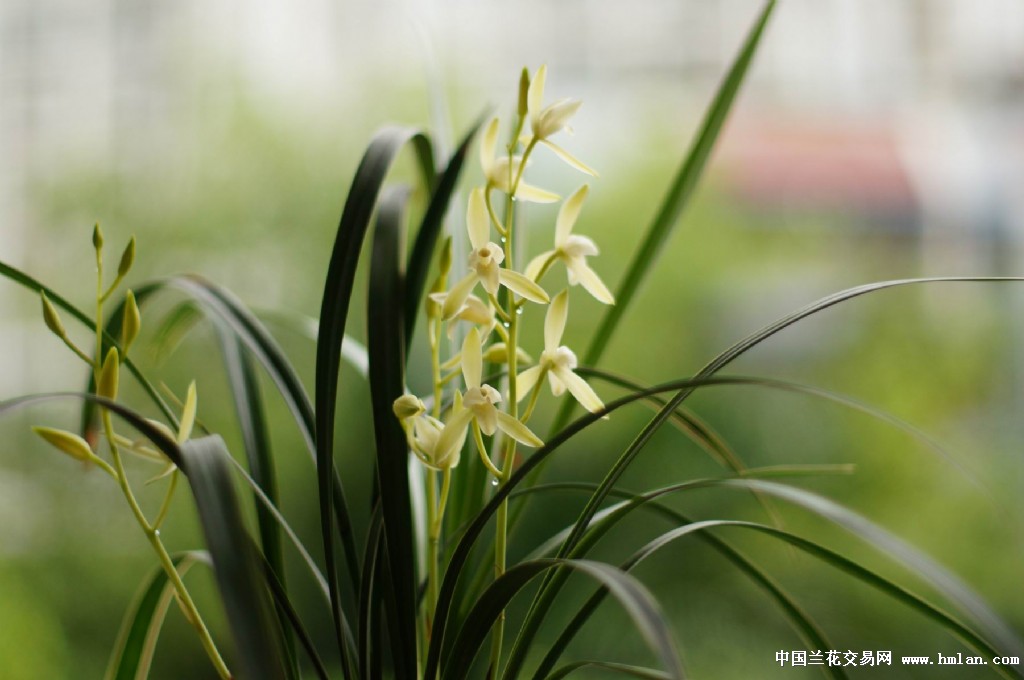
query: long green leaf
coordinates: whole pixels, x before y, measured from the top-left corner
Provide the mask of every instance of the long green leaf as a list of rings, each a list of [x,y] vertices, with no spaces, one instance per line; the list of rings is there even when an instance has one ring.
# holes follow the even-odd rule
[[[367,307],[370,391],[376,446],[376,472],[390,582],[385,593],[398,609],[389,613],[388,622],[393,648],[394,675],[400,680],[416,675],[416,622],[415,556],[407,445],[404,432],[394,414],[391,404],[404,392],[405,353],[403,309],[404,273],[402,269],[401,248],[404,241],[404,213],[409,194],[406,187],[388,187],[380,201],[373,242]]]
[[[931,277],[927,278],[896,280],[864,285],[834,294],[809,305],[765,327],[721,353],[693,377],[698,384],[713,375],[744,353],[785,328],[827,308],[862,295],[895,287],[923,283],[1021,281],[1022,277]],[[558,557],[566,557],[579,540],[606,497],[608,492],[632,463],[647,443],[699,385],[680,389],[641,430],[607,473],[600,486],[581,512],[573,531],[559,552]],[[521,664],[524,646],[530,641],[520,638],[514,647],[510,663]],[[552,577],[548,573],[534,601],[535,605]],[[528,614],[528,620],[537,618]]]
[[[126,613],[104,677],[108,680],[135,680],[148,677],[154,649],[168,607],[173,596],[173,590],[166,572],[157,566],[147,577]],[[202,552],[187,552],[173,555],[171,560],[182,577],[196,562],[209,562],[209,556]]]
[[[218,324],[218,336],[238,423],[241,431],[243,446],[252,478],[275,506],[280,504],[269,435],[265,419],[263,402],[253,361],[238,338]],[[269,510],[257,502],[256,513],[262,553],[277,585],[287,598],[287,583],[279,525]],[[294,639],[287,625],[287,612],[275,604],[275,611],[284,634],[290,679],[297,680],[299,673],[295,654]]]
[[[517,594],[535,577],[556,567],[575,570],[593,578],[616,597],[630,616],[636,628],[672,678],[684,678],[683,669],[671,631],[654,598],[639,581],[611,565],[587,560],[541,559],[515,565],[494,581],[476,602],[460,631],[442,676],[443,680],[453,680],[467,677],[480,646],[487,637],[491,628]]]
[[[302,622],[289,597],[270,565],[264,557],[262,562],[265,581],[272,596],[276,608],[281,614],[280,620],[282,625],[287,625],[294,632],[312,664],[320,680],[329,680],[329,674],[324,663],[317,652],[315,644]]]
[[[640,559],[668,543],[695,532],[721,527],[735,527],[749,529],[781,540],[787,543],[891,597],[905,606],[944,628],[966,645],[986,657],[990,663],[994,657],[1000,654],[991,644],[954,617],[903,587],[831,550],[813,542],[777,528],[755,523],[735,520],[709,520],[690,524],[665,533],[652,541],[633,557]],[[1008,667],[993,665],[991,669],[1007,678],[1024,676]]]
[[[668,680],[669,676],[662,671],[630,665],[599,661],[578,661],[566,665],[560,668],[547,677],[547,680],[560,680],[579,670],[590,668],[602,669],[645,680]]]
[[[239,676],[251,680],[283,680],[287,675],[281,639],[272,614],[271,604],[260,568],[258,554],[246,529],[228,467],[222,457],[227,453],[223,440],[215,435],[185,442],[181,445],[182,467],[190,483],[206,541],[214,566],[214,571],[236,647]]]
[[[517,469],[507,483],[497,488],[487,503],[471,522],[454,548],[443,578],[435,613],[435,620],[425,665],[425,677],[434,677],[442,660],[442,648],[446,648],[445,642],[447,629],[458,582],[469,560],[474,544],[499,506],[513,491],[563,444],[581,431],[624,406],[654,395],[686,389],[712,385],[731,384],[731,379],[713,377],[673,381],[636,392],[607,403],[601,411],[585,414],[552,437]]]
[[[610,493],[625,498],[624,502],[605,509],[595,517],[587,533],[572,552],[574,560],[583,557],[613,527],[635,510],[647,508],[665,515],[676,525],[692,523],[687,517],[657,502],[660,497],[677,492],[724,485],[731,480],[703,479],[680,483],[642,494]],[[708,532],[701,532],[700,536],[769,594],[797,632],[811,649],[829,649],[833,648],[824,633],[805,611],[768,575],[725,542]],[[561,654],[606,596],[608,591],[601,589],[592,595],[564,629],[536,670],[534,678],[540,678],[551,671]],[[568,574],[563,571],[552,579],[537,608],[541,615],[549,608]],[[641,550],[619,567],[628,572],[665,544],[657,544],[653,551]],[[841,680],[847,676],[840,668],[828,667],[823,669],[828,677]],[[506,674],[512,676],[518,671],[518,667],[506,669]],[[524,639],[529,640],[532,634],[524,634]],[[571,486],[578,487],[595,486],[577,484]],[[524,631],[530,622],[524,623]]]
[[[332,483],[330,471],[334,464],[334,432],[340,365],[340,353],[361,247],[384,180],[397,154],[405,144],[412,142],[428,185],[434,184],[434,160],[429,140],[421,133],[406,128],[385,128],[376,134],[363,156],[351,185],[341,216],[329,264],[322,298],[316,355],[315,434],[321,527],[337,642],[342,652],[344,668],[347,678],[352,674],[352,661],[345,650],[340,599],[338,594],[331,511],[334,504],[335,487]],[[358,564],[353,540],[348,561]],[[355,593],[360,592],[356,582]]]
[[[646,275],[652,268],[659,253],[693,194],[751,63],[769,18],[775,6],[775,0],[768,0],[718,89],[702,122],[699,133],[671,184],[664,200],[637,253],[627,269],[625,277],[616,294],[616,304],[608,309],[584,356],[584,364],[597,365],[612,335]],[[556,428],[560,428],[566,417]]]
[[[817,494],[791,486],[763,480],[745,479],[727,481],[724,485],[765,493],[798,505],[841,526],[861,538],[888,558],[900,563],[933,586],[962,612],[975,622],[1005,652],[1020,656],[1024,653],[1024,645],[1010,626],[986,604],[984,600],[960,579],[936,561],[861,515]]]

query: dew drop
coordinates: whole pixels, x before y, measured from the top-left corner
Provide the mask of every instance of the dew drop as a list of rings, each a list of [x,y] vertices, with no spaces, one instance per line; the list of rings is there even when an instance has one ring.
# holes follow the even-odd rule
[[[498,487],[498,480],[496,479],[492,479],[491,481],[491,485],[496,487],[497,485]]]
[[[503,326],[506,328],[510,328],[510,323],[508,322],[503,322]]]
[[[516,311],[517,314],[521,315],[523,312],[523,308],[521,307],[519,307]]]
[[[507,241],[506,237],[502,237],[501,236],[500,241],[504,245]]]
[[[154,535],[156,536],[160,536],[160,531],[161,530],[157,529],[154,531]]]

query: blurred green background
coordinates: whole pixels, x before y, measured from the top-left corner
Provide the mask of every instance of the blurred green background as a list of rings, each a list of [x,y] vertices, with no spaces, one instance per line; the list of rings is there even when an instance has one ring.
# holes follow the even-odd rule
[[[600,171],[575,231],[595,238],[603,253],[591,262],[613,291],[659,203],[718,80],[758,8],[758,2],[649,2],[628,10],[611,3],[322,3],[102,3],[26,2],[6,2],[0,12],[0,259],[20,267],[85,307],[92,291],[91,228],[99,220],[115,254],[132,233],[140,246],[130,284],[177,272],[197,272],[232,289],[254,309],[317,313],[333,232],[353,170],[374,129],[387,122],[432,125],[449,145],[487,105],[504,116],[512,107],[519,68],[549,64],[548,97],[579,96],[585,102],[564,145]],[[949,274],[1019,274],[1024,211],[1016,189],[1023,174],[1024,10],[1012,3],[791,1],[781,4],[704,183],[631,309],[602,366],[648,384],[685,376],[752,330],[833,291],[875,280]],[[697,394],[691,403],[752,466],[853,463],[856,474],[799,480],[797,484],[838,500],[922,549],[974,587],[1013,628],[1024,631],[1022,464],[1021,290],[1018,284],[943,284],[882,292],[838,306],[783,332],[730,367],[728,374],[773,377],[815,385],[860,399],[918,426],[949,450],[945,458],[888,424],[819,398],[752,387],[717,387]],[[31,424],[73,427],[77,414],[67,405],[19,412],[0,421],[0,678],[100,677],[125,609],[154,560],[113,485],[30,438]],[[638,569],[672,617],[688,668],[696,678],[810,678],[807,669],[779,668],[774,653],[805,648],[764,594],[699,541],[685,538]],[[766,539],[726,530],[720,533],[774,575],[824,627],[840,651],[892,650],[894,657],[966,651],[946,633],[819,563]],[[44,329],[35,297],[8,283],[0,286],[0,399],[41,391],[82,389],[83,367]],[[197,379],[201,421],[240,448],[211,330],[201,325],[167,357],[143,341],[135,359],[179,396]],[[313,470],[283,405],[267,383],[286,514],[318,554]],[[354,372],[344,368],[338,428],[341,460],[354,505],[367,507],[371,449],[367,391]],[[556,457],[550,479],[597,479],[650,415],[637,406],[594,428]],[[649,444],[622,485],[637,490],[725,472],[679,433],[667,428]],[[771,504],[788,529],[814,538],[930,596],[930,587],[845,531],[778,502]],[[187,625],[172,611],[154,663],[154,678],[214,677]],[[624,615],[610,602],[569,655],[596,648],[621,661],[648,661],[642,642],[624,633]],[[747,493],[711,489],[678,495],[671,502],[694,518],[769,519]],[[517,556],[572,520],[585,499],[566,492],[539,502],[512,544]],[[644,516],[617,531],[599,553],[617,562],[666,527]],[[603,310],[576,293],[565,341],[581,354]],[[201,546],[186,490],[163,534],[175,550]],[[539,154],[530,181],[568,194],[583,180],[552,157]],[[292,328],[271,326],[305,379],[312,377],[313,343]],[[898,665],[852,671],[853,677],[979,677],[961,666],[915,672]],[[530,253],[549,248],[554,208],[528,206]],[[313,629],[328,639],[327,615],[297,567],[292,576]],[[220,640],[227,637],[210,578],[198,568],[190,575]],[[150,341],[175,298],[169,296],[144,314],[144,339]],[[588,591],[576,583],[554,617],[568,618]],[[364,340],[362,304],[353,309],[349,332]],[[423,361],[409,373],[412,387],[426,384]],[[541,316],[525,342],[539,353]],[[537,429],[557,408],[546,396]],[[146,503],[158,504],[160,489],[145,490]],[[480,178],[474,155],[467,181]]]

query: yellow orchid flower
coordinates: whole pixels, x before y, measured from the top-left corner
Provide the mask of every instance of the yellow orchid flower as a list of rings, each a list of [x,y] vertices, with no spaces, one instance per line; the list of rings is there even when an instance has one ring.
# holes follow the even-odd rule
[[[481,340],[477,328],[473,328],[467,334],[462,347],[462,371],[467,388],[460,401],[458,391],[451,418],[445,426],[436,444],[435,453],[439,458],[445,458],[454,454],[465,440],[468,428],[472,422],[485,435],[491,436],[499,429],[518,442],[534,447],[542,446],[543,442],[525,425],[510,415],[497,409],[495,405],[502,400],[500,393],[493,387],[481,384],[482,372],[482,357]]]
[[[497,188],[507,194],[511,194],[512,184],[520,174],[522,161],[522,156],[503,156],[496,159],[497,140],[499,128],[499,118],[493,118],[485,130],[480,147],[480,162],[489,187]],[[516,188],[515,197],[521,200],[538,203],[552,203],[560,200],[560,196],[556,194],[526,183],[520,179]]]
[[[589,384],[573,371],[577,365],[577,357],[569,348],[560,344],[566,322],[568,311],[568,290],[564,290],[554,298],[549,308],[545,319],[544,336],[545,348],[537,365],[525,370],[516,377],[517,398],[521,400],[541,380],[547,376],[553,396],[561,396],[567,389],[582,406],[592,413],[603,409],[604,405]]]
[[[614,297],[596,273],[586,264],[586,258],[600,253],[596,245],[589,237],[572,234],[572,230],[589,190],[587,184],[583,186],[567,199],[560,210],[556,221],[555,248],[537,256],[528,264],[524,274],[532,280],[536,280],[541,276],[549,262],[555,259],[561,260],[565,264],[570,285],[581,284],[594,298],[605,304],[614,304]]]
[[[532,135],[526,137],[522,140],[524,144],[538,143],[550,149],[560,158],[572,167],[591,176],[598,176],[595,171],[560,146],[550,141],[549,137],[564,129],[568,129],[566,123],[574,115],[581,105],[581,101],[565,98],[561,99],[545,107],[543,105],[543,97],[546,78],[546,65],[542,65],[530,83],[528,94],[528,109]]]
[[[468,258],[469,273],[452,287],[445,297],[442,307],[442,318],[448,320],[455,317],[479,281],[490,296],[496,295],[500,284],[529,301],[546,304],[550,299],[546,292],[531,279],[510,269],[499,267],[504,260],[504,252],[500,246],[490,241],[490,221],[485,202],[483,188],[476,188],[471,192],[467,212],[467,228],[473,249]]]

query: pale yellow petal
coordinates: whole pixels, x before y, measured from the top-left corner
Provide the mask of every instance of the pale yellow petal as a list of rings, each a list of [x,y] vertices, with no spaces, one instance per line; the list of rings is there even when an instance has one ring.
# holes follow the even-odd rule
[[[598,276],[582,259],[574,260],[567,264],[570,270],[576,277],[579,283],[595,298],[599,301],[605,304],[614,304],[614,297]]]
[[[553,249],[540,254],[530,261],[524,271],[525,276],[534,281],[538,281],[540,275],[545,263],[556,253]]]
[[[466,299],[476,284],[478,279],[476,272],[471,272],[454,285],[450,291],[446,294],[442,308],[442,318],[447,320],[452,318],[458,313]]]
[[[539,365],[527,369],[520,373],[516,379],[516,390],[517,401],[521,401],[534,387],[542,375],[544,368]]]
[[[589,188],[585,183],[565,201],[560,209],[556,220],[555,243],[556,248],[560,248],[567,240],[571,233],[574,225],[578,218],[582,205],[588,194]]]
[[[543,446],[543,441],[524,424],[515,418],[508,414],[503,412],[496,412],[498,427],[509,436],[519,442],[528,446],[535,447]]]
[[[497,420],[499,412],[493,404],[486,404],[473,409],[474,417],[484,435],[492,436],[497,428],[498,420]]]
[[[474,326],[467,334],[464,340],[462,350],[462,358],[461,362],[463,375],[465,380],[467,389],[476,387],[480,387],[481,381],[482,364],[481,349],[481,341],[479,333]]]
[[[604,404],[585,380],[569,369],[564,367],[553,368],[553,374],[557,375],[559,379],[563,381],[570,392],[573,396],[584,408],[592,413],[600,411],[604,408]]]
[[[521,181],[520,181],[517,188],[516,195],[517,198],[525,201],[537,203],[554,203],[561,199],[559,195]]]
[[[483,188],[477,187],[472,190],[469,197],[467,211],[467,228],[470,241],[474,249],[480,249],[487,245],[490,239],[490,221],[485,202]]]
[[[513,270],[505,269],[500,270],[500,282],[515,293],[533,302],[540,303],[547,303],[550,299],[546,292],[539,285],[529,278]]]
[[[560,146],[546,139],[539,142],[552,150],[559,158],[575,169],[586,174],[595,177],[599,176],[595,170],[584,163]]]
[[[469,424],[473,417],[472,412],[467,409],[458,409],[452,416],[439,435],[433,454],[434,461],[439,467],[443,467],[446,462],[450,462],[454,455],[457,463],[458,456],[465,441]]]
[[[552,371],[548,371],[547,377],[552,394],[556,397],[560,397],[565,392],[566,388],[565,383],[559,378],[558,374]]]
[[[564,290],[553,299],[545,317],[544,334],[545,351],[553,353],[560,346],[566,323],[568,312],[568,290]]]
[[[486,292],[493,296],[497,295],[499,286],[501,279],[501,272],[504,272],[497,264],[491,263],[492,264],[478,271],[481,283]]]
[[[532,126],[538,120],[543,107],[543,99],[546,77],[546,65],[542,65],[536,72],[531,80],[528,92],[528,107]]]
[[[484,132],[479,150],[481,166],[485,176],[490,176],[493,169],[499,128],[499,120],[496,116],[490,122]]]
[[[185,442],[190,438],[195,423],[197,407],[197,394],[195,381],[192,381],[188,388],[176,441],[180,444]]]

